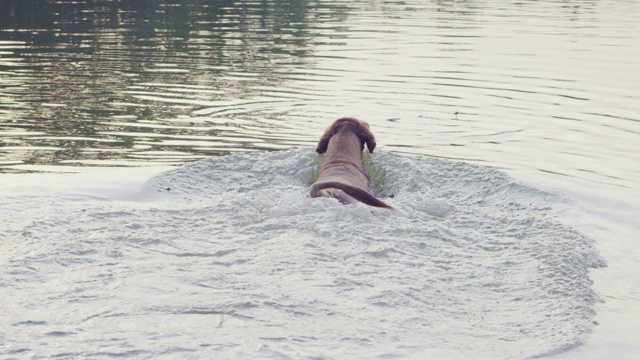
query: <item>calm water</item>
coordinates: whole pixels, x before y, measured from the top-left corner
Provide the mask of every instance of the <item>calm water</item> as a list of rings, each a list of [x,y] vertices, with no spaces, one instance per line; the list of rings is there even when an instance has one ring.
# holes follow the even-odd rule
[[[0,357],[176,357],[335,357],[346,354],[356,357],[525,357],[543,355],[573,358],[632,357],[640,351],[640,282],[638,272],[640,217],[640,3],[633,1],[456,2],[310,1],[0,1],[0,227],[0,290],[9,294],[8,309],[0,318]],[[303,198],[317,161],[309,150],[332,119],[349,115],[368,121],[379,143],[377,189],[400,209],[393,219],[358,206],[339,208]],[[502,298],[524,299],[521,308],[495,305]],[[348,230],[379,222],[372,234]],[[204,331],[213,322],[215,334]],[[332,235],[335,226],[345,235]]]

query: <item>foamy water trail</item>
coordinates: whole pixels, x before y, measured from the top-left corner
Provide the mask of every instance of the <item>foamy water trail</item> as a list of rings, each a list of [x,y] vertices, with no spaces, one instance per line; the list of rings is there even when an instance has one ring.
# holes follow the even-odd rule
[[[1,356],[38,357],[88,357],[297,358],[315,356],[322,358],[524,358],[559,352],[579,344],[594,326],[596,296],[591,287],[588,269],[605,265],[590,239],[560,221],[562,209],[572,205],[558,196],[519,184],[500,171],[461,162],[380,152],[368,161],[380,197],[398,210],[389,212],[359,204],[343,206],[333,199],[312,199],[305,197],[319,162],[310,148],[253,155],[236,155],[207,159],[160,174],[145,184],[134,199],[30,199],[49,206],[28,208],[26,200],[13,202],[25,207],[23,212],[3,211],[0,252],[5,254],[0,270],[0,286],[9,306],[0,330],[5,338]]]

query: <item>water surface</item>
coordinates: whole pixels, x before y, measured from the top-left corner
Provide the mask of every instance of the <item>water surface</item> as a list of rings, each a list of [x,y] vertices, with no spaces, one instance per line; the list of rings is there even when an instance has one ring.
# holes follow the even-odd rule
[[[3,290],[10,294],[8,317],[0,331],[2,357],[137,356],[204,357],[211,354],[283,357],[369,355],[405,357],[477,355],[515,357],[550,355],[580,358],[611,356],[632,358],[640,349],[634,326],[640,319],[639,247],[640,149],[637,139],[640,132],[640,4],[632,1],[595,2],[321,1],[135,1],[0,1],[0,208]],[[355,116],[370,123],[381,150],[369,163],[384,170],[376,181],[378,192],[400,210],[391,215],[356,206],[341,207],[304,198],[317,161],[310,150],[328,123],[341,116]],[[489,303],[516,299],[528,305],[516,308]],[[192,335],[185,345],[171,341],[178,332]],[[220,329],[216,334],[201,331],[206,323]],[[334,329],[346,329],[339,339],[328,332]],[[156,332],[141,328],[175,325]],[[233,293],[225,302],[212,295]],[[270,266],[282,270],[269,276]],[[121,334],[136,334],[129,342]]]
[[[141,186],[134,195],[87,198],[77,192],[41,197],[51,205],[39,211],[37,220],[18,212],[6,217],[2,236],[15,244],[24,239],[38,247],[5,244],[4,286],[10,288],[6,355],[56,357],[83,357],[300,358],[399,358],[450,357],[522,358],[560,353],[579,344],[594,325],[597,296],[590,284],[589,269],[605,266],[591,239],[554,219],[567,200],[513,182],[503,173],[489,168],[434,158],[403,156],[381,151],[371,171],[380,188],[379,195],[399,210],[385,211],[360,204],[345,207],[335,200],[306,198],[309,177],[319,166],[310,148],[253,155],[232,155],[204,160],[160,174]],[[30,199],[14,195],[10,200],[22,208]]]

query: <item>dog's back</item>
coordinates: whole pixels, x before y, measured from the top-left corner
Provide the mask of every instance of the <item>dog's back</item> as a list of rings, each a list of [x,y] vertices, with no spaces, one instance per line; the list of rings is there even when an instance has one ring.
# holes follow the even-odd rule
[[[373,187],[367,170],[362,159],[362,154],[365,144],[371,153],[376,145],[374,136],[370,131],[367,123],[351,118],[342,118],[335,121],[325,132],[319,141],[316,149],[317,153],[326,153],[326,159],[322,166],[317,181],[311,186],[310,197],[332,197],[338,199],[343,205],[359,201],[371,206],[394,209],[373,195]]]

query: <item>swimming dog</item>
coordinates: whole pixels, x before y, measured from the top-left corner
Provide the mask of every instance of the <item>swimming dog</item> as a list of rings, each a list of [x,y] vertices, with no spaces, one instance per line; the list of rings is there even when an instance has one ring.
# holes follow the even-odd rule
[[[393,210],[393,208],[375,197],[373,193],[373,185],[370,179],[369,174],[363,162],[362,155],[365,144],[371,154],[376,146],[375,139],[366,122],[351,118],[339,118],[325,132],[317,144],[316,153],[327,155],[321,168],[317,181],[311,186],[310,197],[330,197],[335,198],[343,204],[350,204],[358,201],[371,206]]]

